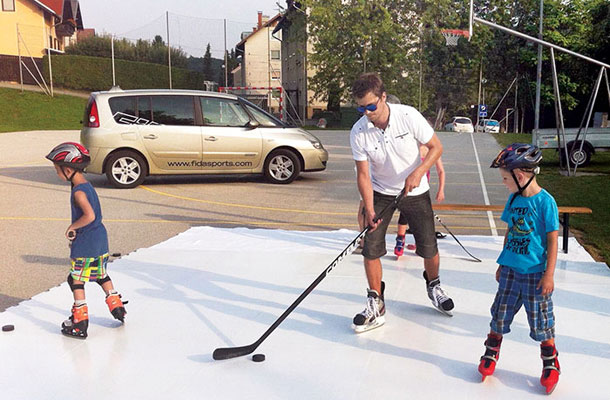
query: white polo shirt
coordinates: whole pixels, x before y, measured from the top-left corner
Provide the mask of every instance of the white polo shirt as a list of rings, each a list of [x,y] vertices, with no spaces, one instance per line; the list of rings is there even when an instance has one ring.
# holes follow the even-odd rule
[[[390,109],[389,123],[384,131],[376,127],[364,116],[357,121],[352,128],[350,135],[350,142],[354,161],[369,161],[373,190],[386,195],[397,195],[404,188],[406,178],[422,163],[419,148],[419,143],[425,144],[433,137],[434,131],[420,112],[411,106],[395,104],[387,104]],[[422,194],[429,190],[428,178],[424,174],[418,187],[407,194],[411,196]]]

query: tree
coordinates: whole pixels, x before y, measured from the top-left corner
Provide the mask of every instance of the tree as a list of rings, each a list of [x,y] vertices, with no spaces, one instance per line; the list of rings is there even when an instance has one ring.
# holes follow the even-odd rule
[[[313,52],[308,55],[308,60],[316,70],[316,74],[309,82],[317,97],[328,101],[331,109],[336,107],[339,101],[349,99],[351,83],[363,72],[378,72],[384,81],[389,92],[394,93],[398,91],[413,69],[413,60],[409,55],[417,36],[416,21],[413,17],[413,2],[406,0],[379,0],[375,2],[360,0],[304,0],[301,5],[309,9],[308,19],[309,33],[313,46]]]
[[[165,46],[165,44],[161,36],[160,35],[156,35],[152,43],[153,46]]]
[[[203,58],[203,69],[204,79],[209,80],[213,80],[214,76],[212,67],[212,63],[211,48],[210,43],[208,43],[206,49],[206,51]]]

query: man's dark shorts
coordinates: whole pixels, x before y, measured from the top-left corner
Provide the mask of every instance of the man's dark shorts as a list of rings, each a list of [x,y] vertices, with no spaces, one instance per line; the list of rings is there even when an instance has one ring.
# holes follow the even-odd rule
[[[416,254],[423,258],[433,258],[438,253],[437,242],[435,234],[434,216],[429,191],[420,195],[414,196],[405,196],[400,200],[397,209],[404,214],[409,222],[409,227],[415,239],[416,245]],[[364,242],[363,256],[368,259],[376,259],[382,257],[387,253],[385,240],[386,232],[395,210],[395,207],[385,213],[382,217],[382,221],[378,226],[376,230],[372,232],[367,232]],[[395,196],[381,194],[374,191],[374,208],[377,215],[389,204],[395,199]]]

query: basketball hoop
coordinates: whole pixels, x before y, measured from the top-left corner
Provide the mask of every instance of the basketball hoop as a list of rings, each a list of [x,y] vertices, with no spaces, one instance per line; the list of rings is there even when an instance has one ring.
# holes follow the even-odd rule
[[[444,29],[440,31],[446,39],[446,45],[449,46],[457,46],[459,38],[462,37],[469,38],[469,31],[465,30],[448,29]]]

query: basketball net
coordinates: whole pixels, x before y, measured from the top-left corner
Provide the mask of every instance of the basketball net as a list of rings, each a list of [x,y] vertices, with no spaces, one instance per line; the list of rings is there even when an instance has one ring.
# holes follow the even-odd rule
[[[465,30],[443,29],[441,32],[445,38],[446,40],[446,45],[449,46],[457,46],[459,38],[462,37],[468,38],[469,36],[469,32]]]

